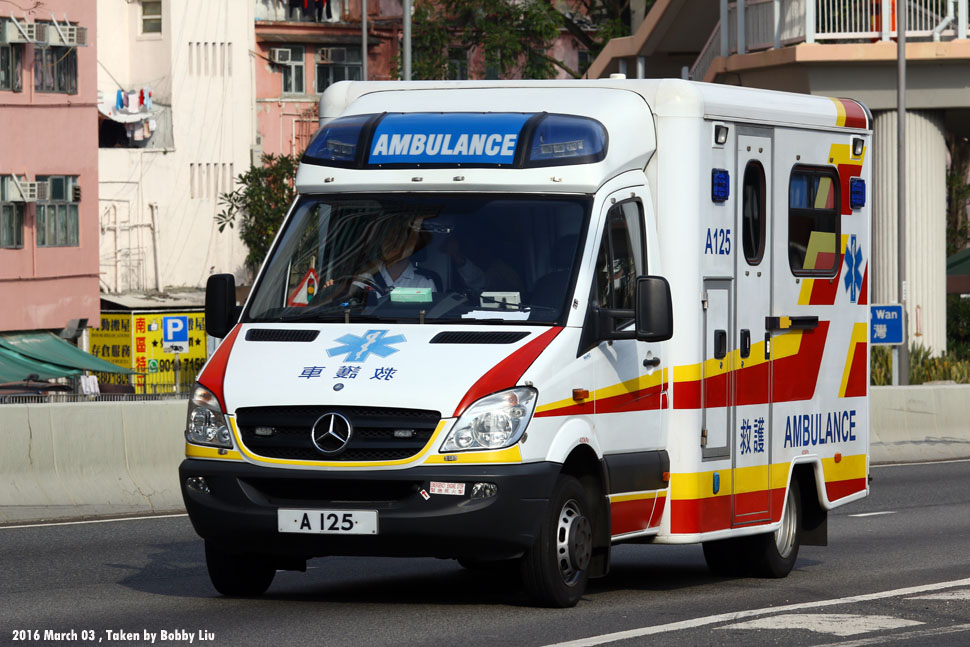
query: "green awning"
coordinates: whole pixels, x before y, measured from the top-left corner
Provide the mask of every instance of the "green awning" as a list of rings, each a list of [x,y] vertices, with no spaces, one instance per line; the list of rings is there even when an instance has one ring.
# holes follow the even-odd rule
[[[946,266],[946,273],[948,276],[953,275],[970,275],[970,249],[965,249],[947,258]]]
[[[133,374],[132,370],[123,368],[94,356],[74,346],[51,333],[45,332],[0,333],[0,348],[17,353],[28,359],[71,369],[75,369],[111,373]]]
[[[0,383],[26,381],[29,376],[36,375],[36,379],[45,380],[78,375],[81,371],[76,369],[35,360],[5,348],[0,348]]]

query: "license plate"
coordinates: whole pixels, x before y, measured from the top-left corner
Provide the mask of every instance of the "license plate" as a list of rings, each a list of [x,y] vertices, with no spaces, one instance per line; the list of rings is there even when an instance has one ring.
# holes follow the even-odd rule
[[[302,533],[359,535],[378,534],[378,515],[376,510],[316,510],[278,509],[278,528],[280,533]]]

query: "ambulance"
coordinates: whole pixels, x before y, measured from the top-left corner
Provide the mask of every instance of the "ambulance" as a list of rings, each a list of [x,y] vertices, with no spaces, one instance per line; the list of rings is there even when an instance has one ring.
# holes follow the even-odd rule
[[[604,79],[579,81],[341,82],[329,87],[321,99],[321,126],[304,153],[295,181],[298,194],[240,311],[231,274],[209,277],[205,326],[221,343],[200,374],[189,404],[181,485],[189,518],[203,540],[211,583],[225,596],[260,595],[280,570],[303,570],[310,558],[329,556],[421,556],[454,559],[467,568],[513,567],[530,599],[543,606],[573,607],[590,579],[607,575],[612,546],[622,543],[699,544],[713,573],[782,578],[793,569],[800,545],[825,545],[827,511],[867,496],[869,459],[868,325],[872,114],[856,101],[675,80]]]

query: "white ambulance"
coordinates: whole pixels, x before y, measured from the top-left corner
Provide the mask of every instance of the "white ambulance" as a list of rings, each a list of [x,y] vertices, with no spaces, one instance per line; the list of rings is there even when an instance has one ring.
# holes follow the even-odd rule
[[[280,569],[303,570],[309,558],[331,555],[437,556],[474,568],[517,559],[525,589],[540,605],[576,605],[590,577],[604,576],[614,543],[700,544],[712,571],[782,578],[791,571],[801,544],[825,544],[827,510],[867,496],[869,428],[867,314],[870,248],[870,113],[854,101],[680,81],[611,79],[598,81],[337,83],[322,97],[321,127],[304,154],[296,182],[299,193],[239,314],[231,274],[209,278],[206,329],[224,339],[203,370],[189,406],[181,482],[188,515],[204,542],[214,588],[227,595],[259,595]]]

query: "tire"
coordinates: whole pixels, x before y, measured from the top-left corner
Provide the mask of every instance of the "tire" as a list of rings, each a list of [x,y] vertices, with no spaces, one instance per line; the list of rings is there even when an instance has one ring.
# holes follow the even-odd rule
[[[207,568],[210,579],[215,589],[221,594],[228,597],[253,597],[261,595],[268,589],[274,578],[276,570],[272,563],[265,557],[232,554],[227,552],[210,542],[205,541],[205,551]]]
[[[801,510],[800,492],[797,480],[791,479],[780,527],[773,533],[751,537],[754,542],[756,559],[753,563],[753,575],[765,578],[782,578],[787,576],[794,567],[800,546]]]
[[[782,578],[787,576],[794,567],[800,545],[799,530],[801,526],[800,493],[797,481],[792,479],[779,529],[771,533],[707,542],[703,544],[704,557],[711,572],[717,576],[740,577],[751,575],[766,578]]]
[[[521,571],[524,588],[537,604],[548,607],[563,608],[575,606],[585,592],[588,579],[588,568],[592,552],[593,532],[591,517],[591,507],[588,494],[577,479],[564,475],[559,477],[543,518],[534,544],[521,559]]]

